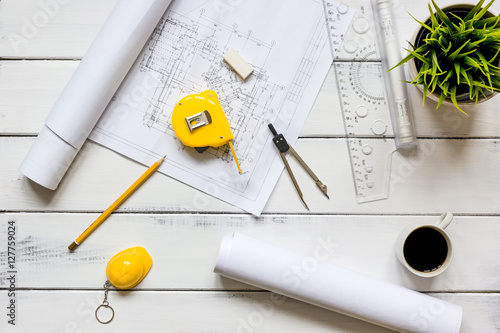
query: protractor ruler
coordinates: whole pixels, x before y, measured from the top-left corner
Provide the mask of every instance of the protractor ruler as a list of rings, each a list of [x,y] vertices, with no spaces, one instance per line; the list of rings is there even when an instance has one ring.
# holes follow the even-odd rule
[[[332,55],[335,60],[335,56],[339,50],[342,42],[355,14],[355,10],[351,8],[344,4],[341,4],[335,1],[329,0],[323,0],[325,15],[326,22],[332,54]]]
[[[384,98],[381,66],[380,62],[338,62],[334,64],[337,80],[340,102],[356,194],[356,198],[359,203],[384,199],[388,198],[390,180],[391,158],[395,148],[394,140],[386,135],[392,135],[389,111]]]
[[[388,198],[390,181],[392,154],[395,150],[394,139],[386,136],[392,136],[392,130],[389,110],[384,95],[384,84],[382,78],[382,67],[374,44],[368,44],[364,46],[357,45],[355,49],[349,44],[348,52],[352,61],[335,61],[334,65],[341,109],[356,195],[357,203],[369,202]],[[338,33],[332,29],[333,23],[340,11],[345,11],[344,7],[331,0],[324,0],[325,14],[330,37],[334,36]],[[343,45],[338,45],[336,40],[329,38],[333,59]]]

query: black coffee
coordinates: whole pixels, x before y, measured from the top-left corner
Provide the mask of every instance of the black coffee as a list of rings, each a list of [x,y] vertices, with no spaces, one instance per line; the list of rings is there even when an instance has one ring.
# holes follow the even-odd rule
[[[423,227],[413,231],[406,239],[403,250],[404,256],[409,265],[416,270],[423,272],[430,272],[439,268],[444,262],[448,254],[448,248],[446,240],[440,232],[432,228]]]

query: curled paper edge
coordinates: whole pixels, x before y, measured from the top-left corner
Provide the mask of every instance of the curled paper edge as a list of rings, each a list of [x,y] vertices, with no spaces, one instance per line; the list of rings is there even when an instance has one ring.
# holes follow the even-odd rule
[[[171,2],[171,0],[119,0],[61,94],[47,117],[43,128],[32,147],[19,167],[19,171],[29,179],[51,190],[55,190],[66,173],[69,167],[125,77]]]

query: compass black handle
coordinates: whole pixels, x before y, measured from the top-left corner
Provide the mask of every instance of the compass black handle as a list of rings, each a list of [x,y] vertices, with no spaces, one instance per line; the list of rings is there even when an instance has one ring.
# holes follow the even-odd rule
[[[277,136],[278,134],[274,127],[270,122],[268,125],[268,126],[270,130],[274,136]]]
[[[283,153],[287,152],[289,149],[290,148],[286,140],[282,134],[278,134],[273,125],[272,124],[268,124],[268,126],[274,136],[273,141],[280,152]]]

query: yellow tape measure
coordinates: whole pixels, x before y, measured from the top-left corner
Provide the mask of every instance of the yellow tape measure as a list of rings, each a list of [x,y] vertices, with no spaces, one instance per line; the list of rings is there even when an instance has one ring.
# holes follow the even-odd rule
[[[200,154],[210,147],[216,148],[226,144],[229,145],[239,172],[242,173],[231,140],[235,139],[232,133],[226,116],[219,102],[217,94],[211,90],[207,90],[201,93],[189,95],[180,100],[174,108],[172,116],[172,125],[177,137],[186,146],[195,148]]]

